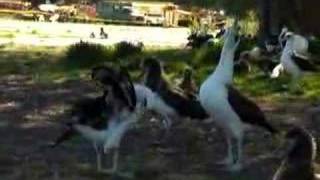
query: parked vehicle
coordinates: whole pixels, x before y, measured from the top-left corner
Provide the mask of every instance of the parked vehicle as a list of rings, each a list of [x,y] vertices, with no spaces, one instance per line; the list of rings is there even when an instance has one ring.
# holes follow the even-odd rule
[[[165,20],[164,16],[160,14],[145,14],[144,19],[145,24],[150,25],[163,25]]]

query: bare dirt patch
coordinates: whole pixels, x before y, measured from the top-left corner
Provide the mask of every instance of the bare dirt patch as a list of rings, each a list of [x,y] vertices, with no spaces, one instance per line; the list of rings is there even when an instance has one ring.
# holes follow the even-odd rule
[[[112,179],[112,177],[99,174],[95,170],[95,156],[91,145],[81,138],[77,138],[53,150],[46,149],[36,150],[50,142],[60,133],[63,128],[62,123],[68,120],[64,112],[73,101],[81,97],[97,93],[91,84],[83,80],[71,81],[53,84],[34,84],[31,76],[21,75],[9,75],[0,77],[0,179],[28,179],[32,180],[41,179],[78,179]],[[193,121],[186,121],[174,128],[168,144],[179,149],[177,154],[162,154],[152,143],[157,137],[158,132],[147,119],[140,123],[137,128],[128,133],[122,144],[121,154],[121,169],[133,173],[137,179],[172,180],[191,180],[224,179],[269,180],[280,162],[271,158],[263,158],[263,155],[270,153],[278,146],[277,141],[266,134],[263,130],[255,128],[251,129],[246,133],[244,153],[247,166],[242,172],[234,174],[219,170],[213,164],[225,155],[226,148],[221,131],[204,128],[209,126]],[[268,117],[276,127],[284,129],[287,127],[282,123],[295,123],[305,126],[317,137],[318,135],[317,116],[309,116],[310,103],[295,101],[295,103],[282,103],[275,104],[267,102],[260,102]]]

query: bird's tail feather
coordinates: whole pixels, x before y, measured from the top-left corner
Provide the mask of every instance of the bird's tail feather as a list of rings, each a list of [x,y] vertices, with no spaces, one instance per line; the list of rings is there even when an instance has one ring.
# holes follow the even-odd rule
[[[70,127],[64,131],[62,135],[57,138],[51,146],[53,148],[57,147],[58,146],[62,143],[72,138],[76,133],[76,131],[72,128]]]

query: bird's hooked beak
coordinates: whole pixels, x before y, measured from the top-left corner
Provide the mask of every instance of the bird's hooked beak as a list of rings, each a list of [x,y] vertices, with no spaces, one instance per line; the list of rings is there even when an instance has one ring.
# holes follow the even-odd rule
[[[240,38],[239,33],[240,28],[238,24],[238,20],[236,19],[231,27],[228,28],[225,33],[223,38],[224,40],[224,48],[226,48],[230,50],[236,50],[240,42]]]

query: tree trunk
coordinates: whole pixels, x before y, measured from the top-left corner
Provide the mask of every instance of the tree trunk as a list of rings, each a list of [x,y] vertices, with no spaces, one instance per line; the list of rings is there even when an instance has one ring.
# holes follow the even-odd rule
[[[271,20],[270,22],[271,16],[271,0],[257,0],[258,4],[259,13],[260,17],[260,24],[258,42],[258,46],[260,47],[264,47],[264,44],[265,40],[269,39],[271,33],[270,30]]]

